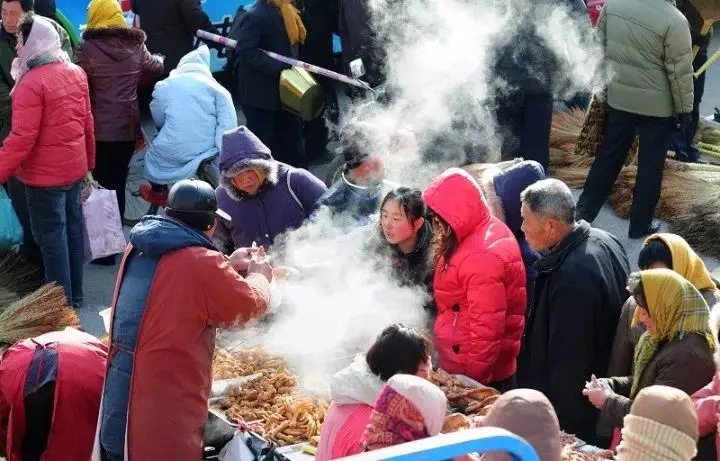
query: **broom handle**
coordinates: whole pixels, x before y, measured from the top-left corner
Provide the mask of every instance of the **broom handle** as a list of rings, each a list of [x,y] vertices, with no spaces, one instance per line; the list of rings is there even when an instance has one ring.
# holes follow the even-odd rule
[[[704,19],[702,28],[700,34],[704,36],[708,34],[713,26],[714,20],[705,20]],[[700,47],[696,45],[697,46],[693,46],[693,59],[694,59],[699,51]]]
[[[697,78],[704,72],[708,69],[711,64],[719,58],[720,58],[720,49],[713,54],[694,74],[693,74],[695,78]]]

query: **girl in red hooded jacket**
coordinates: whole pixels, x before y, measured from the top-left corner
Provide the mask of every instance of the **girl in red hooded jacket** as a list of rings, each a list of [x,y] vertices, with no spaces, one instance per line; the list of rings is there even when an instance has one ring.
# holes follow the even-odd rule
[[[434,239],[431,253],[435,266],[433,289],[437,312],[434,328],[435,343],[439,354],[439,366],[450,373],[463,374],[503,392],[515,387],[516,360],[519,352],[524,325],[526,298],[525,272],[518,243],[506,225],[491,214],[477,182],[464,170],[451,168],[433,181],[422,196],[431,213]]]

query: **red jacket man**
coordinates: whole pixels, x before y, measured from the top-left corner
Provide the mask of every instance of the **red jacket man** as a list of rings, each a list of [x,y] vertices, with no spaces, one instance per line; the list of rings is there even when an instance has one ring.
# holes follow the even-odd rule
[[[241,325],[265,312],[269,296],[269,280],[272,276],[269,265],[256,266],[251,263],[246,280],[234,270],[225,256],[215,249],[209,237],[216,223],[215,212],[230,218],[218,210],[214,191],[209,184],[195,180],[183,180],[173,186],[168,198],[167,218],[156,216],[145,217],[131,232],[129,245],[119,270],[112,310],[110,355],[100,414],[99,431],[93,459],[111,461],[127,459],[138,461],[152,460],[197,461],[202,458],[203,430],[207,415],[216,327],[223,325]]]
[[[434,180],[422,196],[433,215],[434,234],[437,240],[433,253],[438,254],[434,279],[434,295],[437,307],[437,315],[434,327],[435,342],[440,356],[440,367],[451,373],[463,374],[502,391],[513,387],[524,324],[526,305],[525,272],[518,243],[512,233],[504,223],[490,214],[489,209],[478,184],[463,170],[453,167]]]
[[[0,366],[0,453],[6,456],[8,461],[72,461],[89,459],[91,453],[99,408],[108,348],[92,336],[72,329],[66,329],[16,343],[4,352]]]

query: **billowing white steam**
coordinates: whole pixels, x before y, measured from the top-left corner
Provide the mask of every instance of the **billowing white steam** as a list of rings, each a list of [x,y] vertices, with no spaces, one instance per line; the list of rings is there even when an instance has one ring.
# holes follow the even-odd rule
[[[493,73],[498,48],[513,40],[513,31],[535,25],[538,33],[555,53],[565,78],[559,89],[565,98],[575,91],[591,89],[594,85],[601,56],[588,21],[573,18],[565,6],[538,5],[538,0],[370,0],[378,32],[387,49],[390,83],[394,90],[393,101],[388,105],[367,102],[354,106],[349,116],[372,122],[383,129],[384,157],[391,177],[404,185],[423,187],[443,167],[465,161],[462,149],[468,143],[486,150],[483,160],[496,162],[499,143],[494,115],[494,99],[504,84]],[[423,290],[400,287],[392,278],[387,264],[367,248],[368,232],[350,232],[322,212],[317,220],[290,234],[272,250],[280,264],[303,268],[303,279],[281,283],[285,301],[282,312],[267,324],[258,326],[230,339],[263,345],[270,352],[284,356],[298,374],[306,390],[326,393],[330,375],[349,362],[354,353],[364,350],[385,327],[396,321],[423,327],[426,322],[423,306],[427,300]],[[439,137],[446,137],[444,161],[434,165],[424,164],[422,154]],[[410,126],[418,143],[405,143],[401,149],[392,146],[390,140],[400,128]]]

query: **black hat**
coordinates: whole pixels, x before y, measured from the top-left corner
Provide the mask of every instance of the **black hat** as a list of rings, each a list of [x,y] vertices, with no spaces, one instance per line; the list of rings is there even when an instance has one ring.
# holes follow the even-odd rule
[[[355,121],[351,121],[342,129],[339,135],[340,141],[340,147],[345,161],[346,167],[351,169],[358,166],[369,158],[377,149],[379,145],[378,132],[372,124],[365,122]]]
[[[209,230],[214,224],[216,215],[230,222],[231,217],[226,213],[218,208],[215,192],[211,185],[201,180],[189,179],[178,181],[170,190],[168,200],[168,204],[165,211],[168,216],[175,218],[195,228],[202,230]]]

